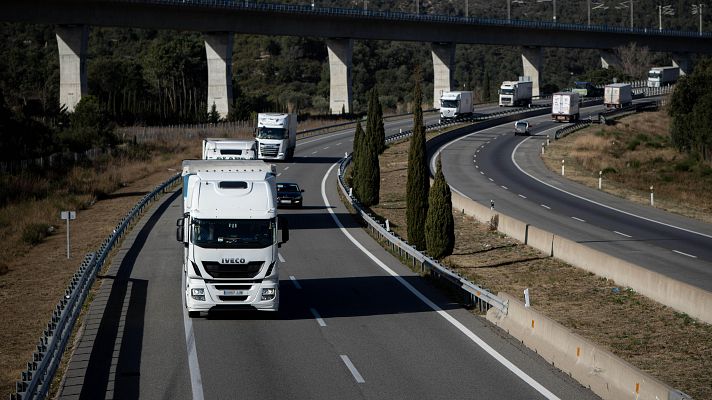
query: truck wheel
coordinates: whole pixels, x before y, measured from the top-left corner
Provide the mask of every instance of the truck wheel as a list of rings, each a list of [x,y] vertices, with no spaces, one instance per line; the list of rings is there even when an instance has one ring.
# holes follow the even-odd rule
[[[200,317],[200,312],[198,311],[189,311],[188,314],[189,318],[196,318]]]

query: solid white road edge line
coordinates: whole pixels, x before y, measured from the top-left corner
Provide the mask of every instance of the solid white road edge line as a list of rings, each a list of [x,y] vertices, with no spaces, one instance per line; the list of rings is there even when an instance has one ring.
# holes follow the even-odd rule
[[[515,155],[521,145],[531,138],[530,136],[519,143],[512,152],[511,159],[514,165],[524,174],[542,184],[574,197],[613,211],[653,223],[659,224],[665,226],[712,239],[712,235],[708,235],[703,233],[659,221],[622,210],[587,198],[564,190],[537,178],[520,167],[518,163],[515,160]]]
[[[353,376],[357,383],[365,383],[365,381],[347,355],[340,355],[340,357],[347,367]]]
[[[321,188],[322,197],[327,210],[341,231],[350,241],[383,270],[394,278],[408,290],[429,307],[437,313],[501,364],[534,389],[548,399],[559,399],[559,398],[504,357],[461,323],[434,303],[381,261],[356,240],[346,229],[340,221],[332,209],[326,195],[326,180],[338,163],[334,163],[323,177]]]
[[[316,320],[320,327],[326,327],[326,323],[325,322],[321,317],[319,313],[314,308],[310,308],[310,311]]]
[[[189,318],[185,302],[186,277],[184,271],[182,274],[182,287],[183,293],[182,297],[183,313],[184,326],[186,342],[190,378],[193,400],[203,400],[204,398],[201,374],[197,356],[197,352],[195,344],[195,338],[193,329],[192,320]]]

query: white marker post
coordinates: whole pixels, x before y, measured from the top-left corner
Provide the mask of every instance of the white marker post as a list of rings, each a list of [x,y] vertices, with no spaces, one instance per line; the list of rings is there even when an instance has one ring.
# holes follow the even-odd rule
[[[530,299],[529,288],[526,288],[524,291],[525,307],[530,307]]]
[[[76,219],[76,212],[74,211],[62,211],[60,215],[60,218],[67,221],[66,233],[67,243],[67,257],[69,260],[70,256],[70,225],[69,221],[72,220]]]
[[[602,171],[599,171],[598,188],[600,191],[602,188]]]
[[[565,160],[562,159],[561,166],[561,175],[564,176],[565,176]]]
[[[541,153],[542,155],[545,154],[545,145],[546,144],[542,143],[541,148]]]
[[[652,184],[650,187],[650,205],[653,206],[654,206],[654,188]]]
[[[385,225],[386,231],[390,232],[390,224],[388,219],[385,220]]]

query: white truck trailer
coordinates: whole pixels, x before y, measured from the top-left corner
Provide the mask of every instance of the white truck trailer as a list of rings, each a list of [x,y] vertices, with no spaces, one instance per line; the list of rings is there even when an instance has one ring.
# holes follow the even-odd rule
[[[673,83],[677,81],[679,77],[680,71],[679,67],[671,66],[664,67],[654,67],[649,70],[647,86],[650,87],[662,87]]]
[[[632,104],[632,88],[630,84],[620,83],[606,85],[604,89],[604,105],[607,109],[614,108],[621,108]]]
[[[454,91],[452,92],[445,92],[441,95],[440,102],[440,118],[441,122],[458,118],[463,117],[471,116],[474,111],[473,96],[473,91]]]
[[[532,100],[532,81],[523,81],[503,81],[499,90],[499,106],[527,106],[531,104]]]
[[[579,118],[579,94],[571,92],[559,92],[552,95],[552,119],[555,121],[563,121],[568,122],[577,121]]]
[[[257,149],[255,140],[243,140],[224,138],[207,138],[203,140],[203,145],[202,160],[227,160],[242,159],[246,160],[257,159]]]
[[[292,158],[295,150],[296,144],[297,116],[294,114],[258,113],[258,124],[256,134],[256,138],[258,145],[258,158],[268,160],[287,160]]]
[[[279,268],[278,247],[290,238],[286,220],[277,217],[276,166],[259,161],[237,160],[185,160],[182,167],[183,189],[183,217],[177,220],[176,239],[184,244],[184,260],[183,264],[185,305],[191,318],[201,314],[215,309],[277,311],[279,304]],[[281,229],[281,240],[278,241],[277,231]]]

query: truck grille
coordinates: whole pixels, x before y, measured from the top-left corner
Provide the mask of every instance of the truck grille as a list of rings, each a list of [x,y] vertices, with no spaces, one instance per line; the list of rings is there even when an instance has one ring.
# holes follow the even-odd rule
[[[248,296],[218,296],[219,300],[222,301],[243,301],[247,300]]]
[[[278,144],[268,144],[260,143],[260,152],[261,156],[266,157],[277,157],[279,152],[279,149],[280,145]]]
[[[210,276],[216,278],[254,278],[259,272],[264,262],[262,261],[254,261],[243,264],[222,264],[212,261],[203,261],[203,266]]]

